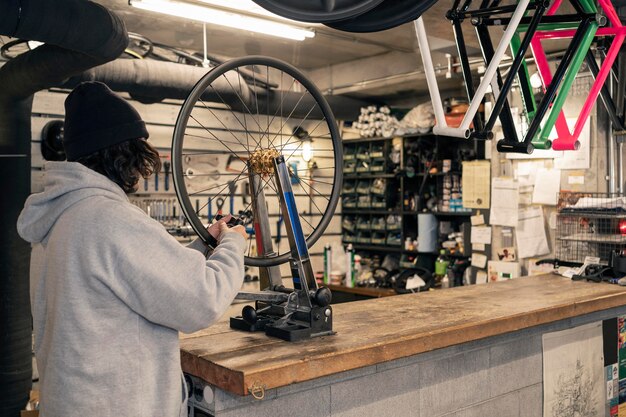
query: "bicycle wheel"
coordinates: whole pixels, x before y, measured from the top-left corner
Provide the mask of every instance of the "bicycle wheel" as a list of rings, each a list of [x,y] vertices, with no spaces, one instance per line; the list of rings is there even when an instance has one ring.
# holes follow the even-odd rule
[[[348,19],[325,24],[332,28],[343,31],[360,33],[375,32],[390,29],[418,18],[427,10],[437,2],[437,0],[385,0],[373,9],[358,16]]]
[[[252,0],[257,4],[275,14],[294,20],[315,23],[326,23],[355,17],[372,9],[384,0],[338,0],[330,1],[326,0],[312,1],[290,0]]]
[[[229,61],[212,69],[196,84],[181,108],[175,127],[172,148],[172,167],[175,189],[184,214],[197,234],[206,242],[209,238],[205,227],[220,210],[224,213],[232,212],[252,224],[254,220],[251,196],[256,198],[262,191],[268,209],[275,256],[263,257],[257,254],[254,232],[251,227],[247,245],[246,264],[252,266],[272,266],[289,260],[289,244],[281,230],[279,200],[271,162],[276,155],[283,155],[289,168],[292,185],[308,247],[312,246],[320,237],[332,219],[339,197],[342,174],[341,166],[342,150],[338,129],[330,107],[319,90],[304,75],[291,65],[275,59],[261,56],[250,56]],[[255,74],[262,80],[271,80],[279,85],[279,89],[266,88],[267,83],[245,82],[243,72]],[[249,194],[250,171],[261,177],[261,185],[254,196]],[[314,159],[310,159],[307,146],[314,142]]]

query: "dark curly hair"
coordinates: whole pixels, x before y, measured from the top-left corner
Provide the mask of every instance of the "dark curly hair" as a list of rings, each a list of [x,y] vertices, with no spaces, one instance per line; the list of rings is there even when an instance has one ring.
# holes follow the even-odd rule
[[[127,194],[132,193],[137,191],[137,185],[141,177],[146,178],[161,170],[161,163],[158,151],[153,147],[143,138],[129,140],[98,151],[86,156],[79,158],[75,161],[107,177],[121,187]]]

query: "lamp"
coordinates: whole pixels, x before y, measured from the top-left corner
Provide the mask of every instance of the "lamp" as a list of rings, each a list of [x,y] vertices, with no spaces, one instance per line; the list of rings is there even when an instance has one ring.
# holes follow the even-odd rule
[[[302,144],[302,151],[301,155],[303,160],[308,163],[312,160],[312,138],[306,130],[301,127],[296,127],[298,128],[294,128],[292,134],[296,137],[301,140]]]
[[[249,16],[220,9],[201,6],[184,2],[164,0],[129,0],[129,4],[134,7],[145,10],[161,13],[206,23],[224,26],[242,30],[251,31],[277,37],[301,41],[315,36],[315,32],[303,28],[299,28],[288,24],[257,17]]]

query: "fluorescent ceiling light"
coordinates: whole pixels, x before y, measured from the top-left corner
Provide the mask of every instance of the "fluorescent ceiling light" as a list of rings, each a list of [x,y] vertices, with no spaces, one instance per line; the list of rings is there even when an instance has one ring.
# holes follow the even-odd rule
[[[223,10],[200,6],[182,2],[163,0],[129,0],[130,5],[140,9],[161,13],[197,21],[265,34],[300,41],[316,36],[313,31],[292,26],[284,23],[276,22],[265,19],[244,15]]]
[[[308,23],[295,21],[275,14],[267,10],[250,0],[196,0],[199,2],[212,6],[216,6],[225,9],[229,9],[238,11],[242,11],[248,14],[263,16],[269,17],[273,19],[286,21],[296,25],[311,25]]]

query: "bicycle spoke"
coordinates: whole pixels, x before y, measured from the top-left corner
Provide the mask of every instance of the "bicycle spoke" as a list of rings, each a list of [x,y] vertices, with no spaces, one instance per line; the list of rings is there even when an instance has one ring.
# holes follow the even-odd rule
[[[318,190],[311,186],[312,185],[307,184],[307,186],[317,194],[328,201],[329,203],[330,201],[330,199],[325,195],[319,192]]]
[[[246,104],[234,88],[228,79],[225,75],[226,74],[222,74],[222,76],[227,82],[239,100],[241,102],[248,113],[254,118],[252,114],[248,108]],[[220,98],[224,104],[226,104],[217,90],[212,86],[211,87],[216,93]],[[230,110],[233,115],[241,125],[241,123],[239,120],[236,116],[234,116],[234,111]],[[262,132],[262,129],[259,123],[258,122],[256,123],[258,127]],[[256,144],[259,145],[259,143],[255,141]]]
[[[204,128],[208,132],[210,132],[207,128],[202,125],[191,113],[190,116],[190,117]],[[222,143],[233,155],[237,156],[235,152],[225,144],[223,143]],[[245,163],[246,161],[240,157],[238,157],[241,161]],[[219,139],[218,140],[219,142]]]
[[[264,132],[268,138],[268,144],[269,142],[269,129],[274,120],[280,110],[281,115],[281,119],[283,118],[282,113],[283,106],[284,100],[284,93],[282,88],[281,90],[281,99],[279,107],[274,114],[271,121],[268,124],[268,129]],[[277,135],[280,135],[281,143],[282,141],[282,136],[284,136],[281,129]],[[289,91],[295,83],[295,78],[294,78],[291,85],[290,84]],[[281,86],[282,84],[282,77],[284,73],[284,72],[281,71]],[[268,145],[269,148],[273,143]],[[269,95],[268,98],[269,100]]]
[[[306,193],[310,196],[310,200],[312,204],[316,207],[319,212],[319,213],[323,215],[323,212],[315,202],[314,198],[315,197],[310,195],[310,192],[307,192],[302,184],[302,182],[299,182],[299,184],[302,189]]]
[[[296,151],[302,147],[304,142],[300,142],[300,143],[291,153],[285,160],[285,163],[289,161],[289,159],[293,156]]]
[[[321,181],[311,177],[303,176],[299,176],[296,178],[303,179],[304,179],[316,182],[323,183],[321,184],[333,185],[333,183]]]
[[[239,139],[224,123],[221,119],[222,118],[217,117],[215,114],[206,104],[200,97],[199,99],[203,104],[206,109],[213,115],[213,117],[217,119],[223,127],[230,135],[234,137],[237,142],[242,146],[245,147],[245,146]],[[235,116],[233,111],[231,109],[230,111],[233,116],[241,126],[245,128],[244,126],[239,119]],[[248,153],[250,153],[249,148],[247,148]]]
[[[190,196],[204,193],[214,188],[218,188],[222,186],[222,184],[220,184],[216,187],[210,187],[206,189],[198,191],[189,194]],[[233,181],[228,181],[231,182],[236,182],[240,180],[240,179],[241,175],[242,174],[248,170],[248,168],[247,167],[242,170]],[[225,187],[220,190],[216,195],[220,195],[228,186],[228,182],[227,182]],[[245,178],[241,178],[242,179],[244,179]]]
[[[205,136],[197,135],[186,133],[183,135],[188,136],[206,140],[214,140],[235,145],[243,145],[243,144],[239,142],[235,142],[227,141],[219,139],[211,132],[209,133],[213,134],[214,138],[207,137]]]
[[[302,94],[297,102],[294,106],[290,113],[287,117],[283,124],[281,126],[279,131],[282,132],[284,127],[290,119],[293,114],[304,97],[308,92],[308,90]],[[276,137],[274,137],[272,141],[275,140]]]
[[[249,139],[249,133],[247,127],[246,116],[245,112],[243,115],[244,123],[244,128],[246,132],[246,142],[248,151],[248,153],[250,148]],[[237,71],[239,87],[240,91],[242,90],[241,81],[241,75],[239,71]]]

